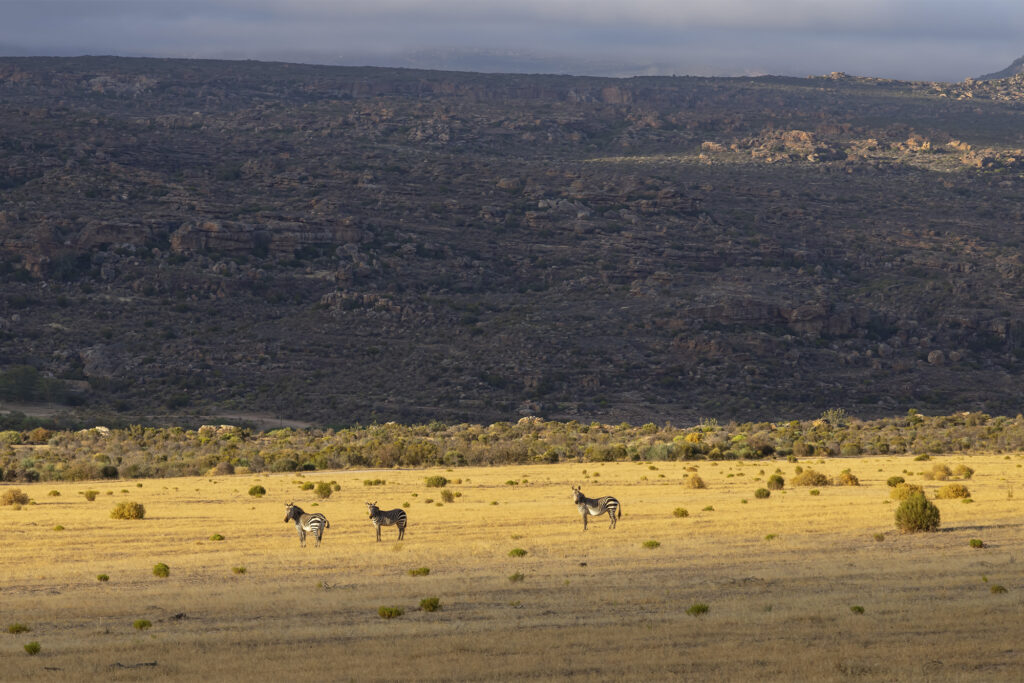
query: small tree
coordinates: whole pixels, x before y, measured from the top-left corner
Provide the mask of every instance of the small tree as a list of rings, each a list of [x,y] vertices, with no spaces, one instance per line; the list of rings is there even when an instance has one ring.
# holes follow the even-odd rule
[[[940,526],[940,514],[938,508],[932,503],[926,499],[923,493],[915,493],[899,504],[895,514],[895,520],[897,528],[905,532],[933,531]]]

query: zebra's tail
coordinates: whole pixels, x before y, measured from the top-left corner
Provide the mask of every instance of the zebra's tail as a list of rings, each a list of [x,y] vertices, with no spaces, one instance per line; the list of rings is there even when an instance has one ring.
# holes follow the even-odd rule
[[[617,513],[616,511],[617,518],[621,518],[622,514],[622,509],[621,504],[617,506]]]
[[[330,528],[330,524],[328,520],[325,519],[325,529],[329,529]]]

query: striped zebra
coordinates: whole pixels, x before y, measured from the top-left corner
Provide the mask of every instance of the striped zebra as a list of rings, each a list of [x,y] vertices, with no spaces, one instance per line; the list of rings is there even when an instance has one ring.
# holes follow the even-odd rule
[[[615,529],[617,518],[621,518],[621,510],[620,505],[616,498],[609,496],[594,499],[585,497],[578,486],[573,486],[574,502],[582,516],[584,532],[587,530],[588,516],[598,516],[607,513],[611,521],[610,528]]]
[[[315,546],[319,547],[325,529],[330,527],[329,522],[323,514],[319,513],[310,514],[305,512],[300,508],[292,503],[288,503],[286,513],[285,522],[294,521],[297,530],[299,535],[301,547],[305,547],[306,532],[310,532],[315,537]]]
[[[407,521],[407,516],[405,511],[400,508],[386,511],[381,511],[377,506],[376,502],[366,502],[369,513],[369,517],[376,529],[376,541],[381,542],[381,526],[386,526],[397,525],[399,534],[398,540],[403,540]]]

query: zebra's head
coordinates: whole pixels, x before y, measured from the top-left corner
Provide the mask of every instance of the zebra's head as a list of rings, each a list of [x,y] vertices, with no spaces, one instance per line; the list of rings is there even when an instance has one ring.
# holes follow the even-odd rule
[[[575,504],[579,504],[584,497],[581,490],[578,486],[573,486],[572,489],[573,490],[574,502]]]
[[[292,503],[286,503],[286,516],[284,520],[286,522],[292,521],[303,513]]]
[[[366,502],[367,508],[368,506],[369,517],[373,517],[378,512],[378,508],[376,502]]]

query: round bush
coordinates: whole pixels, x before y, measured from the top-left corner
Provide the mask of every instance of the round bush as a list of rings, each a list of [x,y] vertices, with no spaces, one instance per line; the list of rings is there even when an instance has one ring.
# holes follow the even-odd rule
[[[767,488],[759,488],[754,492],[755,498],[761,499],[765,499],[770,497],[771,493]]]
[[[894,487],[890,493],[890,497],[896,500],[903,501],[916,494],[923,494],[923,488],[917,485],[906,483],[902,483]]]
[[[37,655],[41,651],[41,647],[38,641],[33,641],[24,645],[24,649],[27,654],[31,656]]]
[[[421,599],[420,605],[420,609],[424,611],[431,612],[437,611],[441,608],[439,598],[435,597]]]
[[[836,485],[847,486],[859,486],[859,479],[848,470],[844,470],[835,480]]]
[[[146,512],[143,504],[132,502],[121,502],[116,505],[110,514],[111,518],[128,520],[137,519],[144,519]]]
[[[706,485],[704,481],[696,474],[694,473],[684,480],[684,484],[687,488],[696,489],[705,489]]]
[[[157,563],[153,568],[153,574],[158,577],[164,578],[168,577],[170,572],[167,564],[161,563]]]
[[[446,486],[449,482],[446,477],[439,475],[434,475],[436,476],[425,477],[426,487],[437,488],[442,488]]]
[[[249,489],[248,494],[254,497],[261,497],[267,493],[266,489],[261,485],[254,485]]]
[[[673,512],[673,516],[680,518],[685,518],[689,516],[688,510],[684,508],[676,508]]]
[[[86,490],[83,494],[87,501],[94,501],[99,494],[99,491],[93,490]]]
[[[969,498],[970,494],[968,489],[965,485],[957,483],[952,483],[943,487],[936,492],[935,497],[939,499]]]
[[[332,485],[326,482],[317,482],[314,493],[317,496],[322,499],[327,499],[332,495],[333,491]]]
[[[940,526],[940,514],[938,508],[932,503],[926,499],[923,493],[917,493],[902,501],[895,512],[896,527],[905,532],[924,532],[933,531]]]
[[[893,488],[905,482],[905,478],[897,475],[898,476],[893,476],[887,479],[887,485]]]
[[[829,481],[827,476],[812,469],[807,469],[797,474],[791,481],[792,484],[798,486],[829,486]]]
[[[777,474],[772,474],[768,479],[766,485],[769,490],[781,490],[784,488],[785,480],[781,475]]]
[[[2,496],[0,496],[0,504],[5,505],[15,505],[13,504],[24,505],[29,503],[29,496],[17,488],[15,488],[4,492]]]

